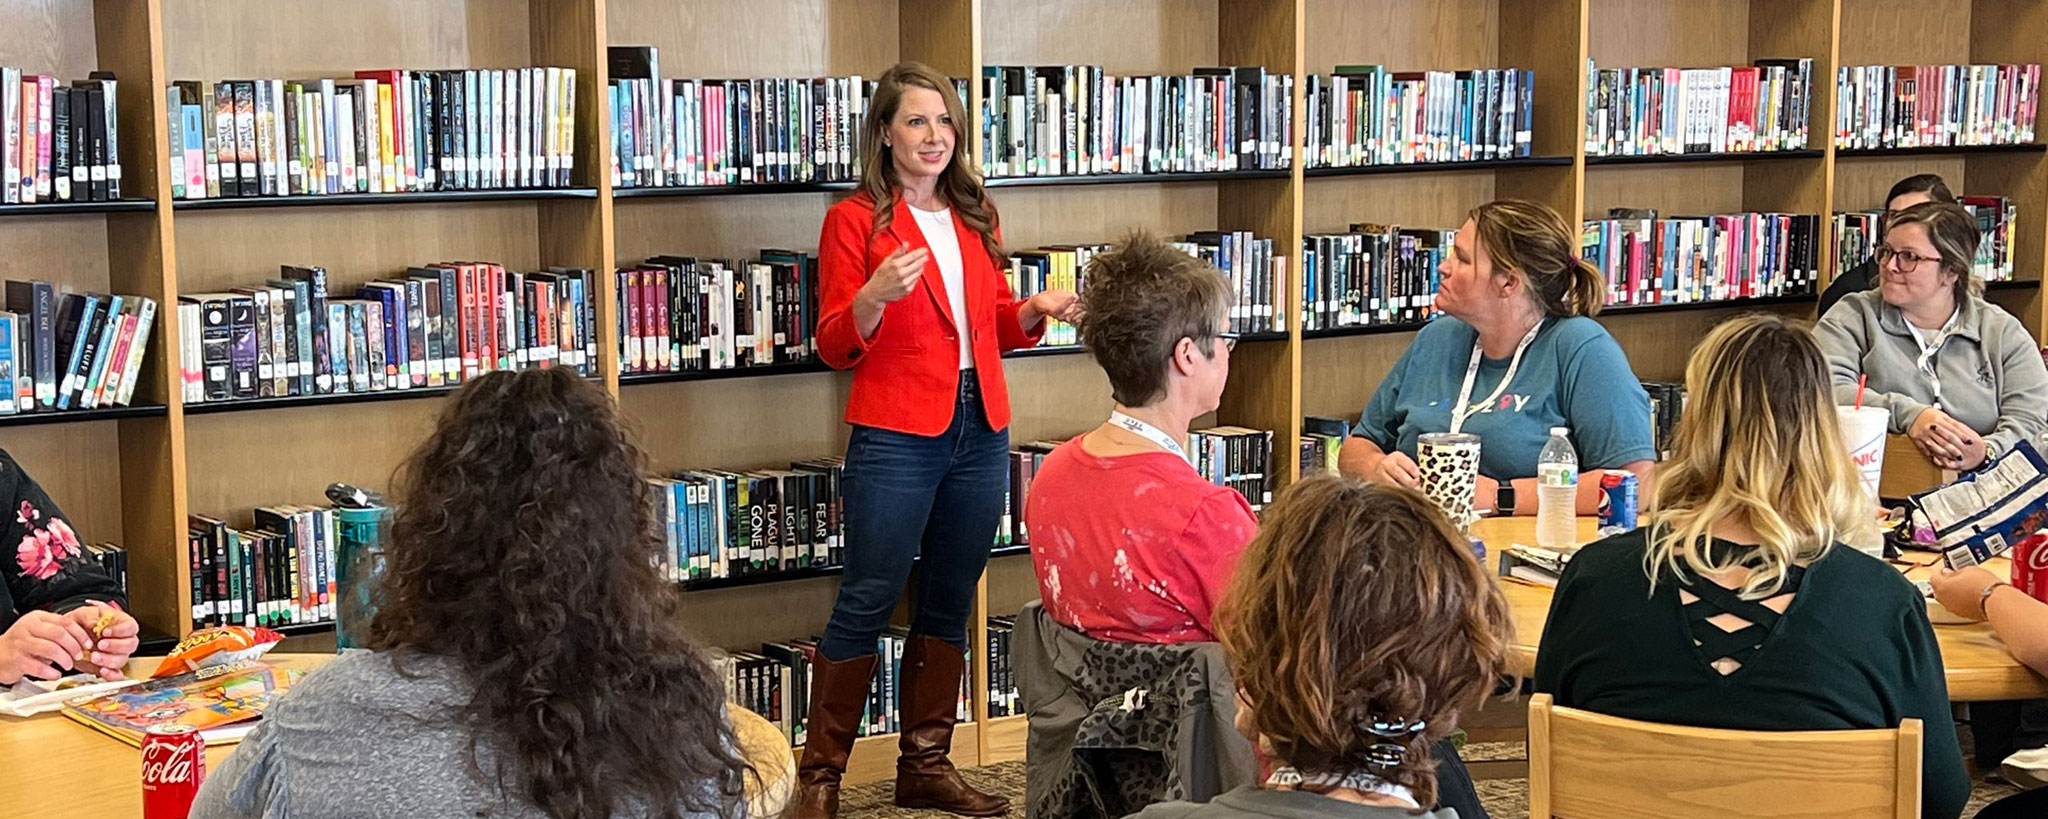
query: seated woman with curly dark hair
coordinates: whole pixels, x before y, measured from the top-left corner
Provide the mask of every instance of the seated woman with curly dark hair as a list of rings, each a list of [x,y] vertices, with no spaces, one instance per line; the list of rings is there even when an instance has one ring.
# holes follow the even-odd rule
[[[561,368],[485,375],[452,396],[431,436],[400,469],[384,579],[363,652],[347,653],[304,677],[201,789],[193,817],[696,817],[745,815],[744,779],[752,778],[725,714],[725,694],[701,648],[682,628],[678,592],[654,567],[659,544],[639,453],[619,426],[612,403],[600,389]]]
[[[1455,819],[1456,809],[1420,810],[1436,802],[1438,765],[1431,748],[1455,729],[1461,711],[1477,707],[1507,672],[1512,630],[1506,601],[1459,534],[1424,496],[1414,490],[1323,475],[1296,483],[1268,510],[1217,613],[1218,632],[1239,687],[1239,726],[1273,765],[1262,787],[1243,787],[1203,804],[1156,804],[1137,815],[1141,819],[1230,819],[1236,817],[1338,817]]]

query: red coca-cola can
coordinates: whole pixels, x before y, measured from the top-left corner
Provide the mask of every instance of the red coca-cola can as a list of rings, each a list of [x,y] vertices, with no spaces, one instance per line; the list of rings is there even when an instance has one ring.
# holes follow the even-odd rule
[[[2038,600],[2048,602],[2048,532],[2038,532],[2015,543],[2008,555],[2011,565],[2011,582],[2016,587]]]
[[[144,819],[186,819],[205,775],[204,739],[193,725],[182,724],[164,724],[149,727],[141,748]]]

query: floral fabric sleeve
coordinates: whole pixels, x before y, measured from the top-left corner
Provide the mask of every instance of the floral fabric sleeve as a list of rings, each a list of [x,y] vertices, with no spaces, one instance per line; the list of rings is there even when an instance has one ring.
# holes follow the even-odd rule
[[[116,582],[99,568],[59,509],[32,477],[8,454],[0,450],[0,499],[10,513],[0,533],[0,546],[11,549],[13,559],[0,565],[13,603],[13,612],[0,612],[9,621],[29,610],[44,609],[61,612],[80,607],[90,601],[111,602],[125,609],[127,603]]]

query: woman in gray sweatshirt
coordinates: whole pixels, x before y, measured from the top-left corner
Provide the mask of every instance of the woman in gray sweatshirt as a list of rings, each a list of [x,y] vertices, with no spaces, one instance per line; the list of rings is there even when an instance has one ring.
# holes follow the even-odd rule
[[[1821,320],[1815,332],[1829,361],[1837,405],[1856,403],[1859,376],[1869,376],[1862,403],[1890,410],[1890,432],[1909,436],[1931,463],[1946,469],[1972,470],[2010,450],[2021,440],[2039,441],[2048,424],[2048,370],[2036,342],[2015,317],[1980,297],[1981,285],[1970,273],[1979,238],[1976,221],[1959,205],[1930,202],[1909,207],[1892,217],[1876,255],[1879,272],[1875,288],[1844,297]]]

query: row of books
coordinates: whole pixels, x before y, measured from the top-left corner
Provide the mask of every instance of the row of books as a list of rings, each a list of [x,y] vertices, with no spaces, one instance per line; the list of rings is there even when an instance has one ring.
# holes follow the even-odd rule
[[[1255,237],[1250,231],[1205,231],[1188,234],[1173,246],[1213,266],[1225,277],[1235,297],[1225,330],[1234,333],[1284,332],[1284,317],[1276,305],[1281,303],[1285,285],[1286,258],[1275,254],[1273,240]],[[1115,249],[1111,244],[1086,245],[1056,245],[1011,253],[1007,274],[1012,291],[1020,300],[1049,289],[1083,292],[1089,263],[1095,255]],[[1077,328],[1058,321],[1052,322],[1041,344],[1072,345],[1080,343]]]
[[[1835,144],[1839,149],[1880,149],[1972,145],[2020,144],[2033,142],[2041,76],[2039,64],[1885,65],[1843,66],[1837,70]]]
[[[576,70],[570,68],[528,67],[442,71],[391,69],[357,71],[352,79],[177,81],[165,89],[174,199],[568,187],[574,162]]]
[[[1331,75],[1309,75],[1305,88],[1307,123],[1306,167],[1336,167],[1494,160],[1529,156],[1531,147],[1534,71],[1514,68],[1453,71],[1390,72],[1380,65],[1337,66]]]
[[[488,371],[562,365],[589,376],[596,371],[595,282],[591,270],[552,268],[548,272],[520,273],[492,263],[454,262],[408,268],[404,277],[374,280],[357,287],[354,298],[335,298],[330,292],[328,271],[318,266],[282,266],[280,276],[257,286],[183,296],[179,302],[183,393],[185,403],[453,386]]]
[[[1643,381],[1642,385],[1650,399],[1651,427],[1656,452],[1660,461],[1670,458],[1678,422],[1686,403],[1686,390],[1683,382]]]
[[[281,626],[330,622],[335,618],[336,560],[339,549],[339,529],[334,508],[282,505],[256,508],[253,527],[233,527],[221,518],[193,514],[188,520],[186,559],[191,578],[191,624],[194,629],[220,625]]]
[[[1590,156],[1757,152],[1804,149],[1808,142],[1812,62],[1810,58],[1757,60],[1753,66],[1698,68],[1599,68],[1589,59],[1587,65],[1585,149]]]
[[[5,282],[5,312],[0,312],[0,415],[127,406],[135,393],[158,305],[146,297],[86,292],[61,292],[55,284],[40,280]]]
[[[1197,68],[1185,75],[1114,76],[1095,65],[1039,66],[991,66],[983,67],[983,172],[988,178],[1010,177],[1207,172],[1289,168],[1293,138],[1290,110],[1294,78],[1255,66]]]
[[[712,664],[725,683],[727,699],[767,719],[781,730],[792,745],[803,745],[807,740],[806,722],[809,709],[811,667],[817,656],[819,637],[763,643],[758,651],[739,650],[717,653]],[[901,731],[900,708],[904,686],[902,661],[909,634],[904,628],[894,627],[877,640],[877,652],[880,657],[863,713],[856,725],[855,736],[876,736]],[[955,717],[964,722],[973,720],[971,703],[972,665],[963,672]]]
[[[1979,240],[1971,274],[1981,281],[2004,281],[2014,278],[2014,230],[2018,208],[2011,198],[1998,196],[1960,196],[1957,201],[1978,221]],[[1879,240],[1879,224],[1885,214],[1880,209],[1852,212],[1839,212],[1834,215],[1834,255],[1839,271],[1847,271],[1872,258]]]
[[[1421,323],[1434,315],[1440,264],[1453,247],[1456,230],[1418,229],[1364,223],[1351,225],[1345,234],[1308,234],[1303,241],[1303,329],[1323,330],[1347,327]]]
[[[87,79],[63,84],[50,75],[26,74],[19,68],[0,67],[0,203],[113,201],[121,198],[121,169],[116,108],[117,82],[113,72],[93,71]]]
[[[716,186],[761,183],[858,181],[862,165],[860,127],[876,83],[857,75],[833,77],[730,79],[669,79],[660,76],[658,50],[651,46],[613,46],[609,48],[610,82],[608,100],[613,151],[610,172],[615,187]],[[956,88],[965,99],[964,83]]]
[[[992,616],[987,619],[988,640],[985,648],[987,652],[988,686],[987,715],[991,718],[1014,716],[1023,713],[1013,656],[1013,638],[1016,621],[1016,616]]]
[[[1300,441],[1299,463],[1301,472],[1304,476],[1317,473],[1337,474],[1339,453],[1344,442],[1350,435],[1351,423],[1349,419],[1324,416],[1304,416],[1302,424],[1302,437]]]
[[[763,249],[757,259],[713,259],[675,255],[652,256],[637,266],[617,270],[622,372],[629,373],[697,371],[808,361],[816,356],[814,331],[818,318],[817,259],[801,251]]]
[[[1628,306],[1689,303],[1812,293],[1820,274],[1820,241],[1823,224],[1819,215],[1753,212],[1696,216],[1665,216],[1652,209],[1615,208],[1605,220],[1583,221],[1580,256],[1600,270],[1607,284],[1607,304]]]
[[[682,581],[770,574],[808,568],[842,565],[845,545],[841,481],[844,459],[835,457],[794,462],[789,469],[733,470],[686,470],[649,480],[653,503],[665,536],[663,567],[672,580]]]

